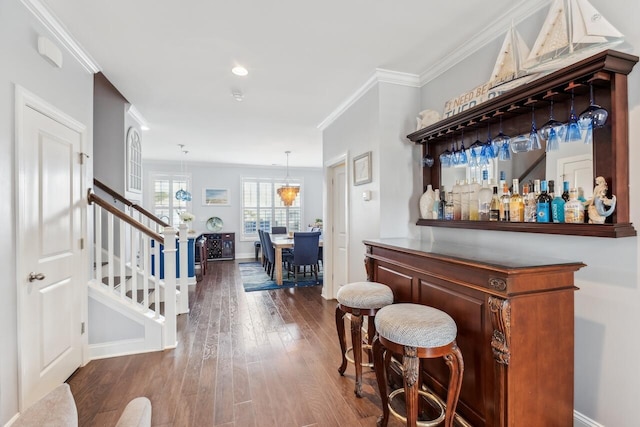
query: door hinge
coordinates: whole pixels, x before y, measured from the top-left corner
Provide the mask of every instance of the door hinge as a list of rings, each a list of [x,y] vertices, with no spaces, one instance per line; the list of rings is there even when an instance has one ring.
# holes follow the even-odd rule
[[[81,165],[85,164],[84,163],[84,158],[89,158],[91,157],[87,154],[83,152],[80,152],[79,155],[79,160]]]
[[[81,322],[81,334],[84,334],[85,332],[85,322]]]
[[[80,249],[83,250],[84,248],[84,238],[81,238],[80,241]]]

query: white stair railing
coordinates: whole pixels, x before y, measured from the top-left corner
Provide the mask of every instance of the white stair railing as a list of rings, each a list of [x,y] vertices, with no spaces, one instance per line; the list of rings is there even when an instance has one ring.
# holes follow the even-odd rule
[[[175,348],[177,341],[177,329],[176,314],[188,313],[188,241],[186,224],[180,224],[180,237],[177,239],[177,231],[171,227],[164,227],[161,234],[145,225],[139,216],[133,210],[125,209],[132,212],[123,212],[89,191],[89,203],[94,205],[95,247],[93,256],[95,267],[91,283],[95,288],[154,319],[163,325],[163,348]],[[181,278],[177,279],[177,261]]]

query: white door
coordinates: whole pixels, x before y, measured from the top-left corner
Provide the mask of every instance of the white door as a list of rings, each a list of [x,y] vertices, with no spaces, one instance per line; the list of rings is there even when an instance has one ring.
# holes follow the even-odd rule
[[[593,161],[591,155],[581,155],[564,158],[558,160],[558,169],[561,174],[562,181],[569,181],[570,187],[581,188],[584,190],[584,196],[587,200],[591,197],[594,184],[593,169]],[[556,191],[562,191],[562,187],[555,187],[561,189]]]
[[[81,164],[80,155],[84,128],[18,87],[16,94],[18,177],[18,224],[17,229],[18,251],[18,308],[19,318],[21,407],[22,411],[39,398],[66,380],[82,364],[82,345],[81,332],[83,260],[81,248],[82,226]]]
[[[331,256],[333,292],[335,294],[339,287],[347,283],[348,273],[347,269],[348,261],[348,244],[347,221],[348,216],[346,198],[346,191],[347,177],[345,163],[341,163],[331,168],[332,175],[330,195],[331,201],[332,247]]]

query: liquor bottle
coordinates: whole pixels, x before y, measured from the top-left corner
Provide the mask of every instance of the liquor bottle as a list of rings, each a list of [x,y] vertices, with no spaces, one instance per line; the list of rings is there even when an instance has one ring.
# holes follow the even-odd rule
[[[492,197],[492,191],[489,186],[488,179],[488,171],[483,169],[483,184],[481,188],[478,193],[478,216],[480,221],[490,221],[490,209]]]
[[[461,220],[461,185],[457,179],[456,182],[452,189],[453,197],[452,201],[453,203],[453,220]]]
[[[471,184],[469,184],[469,219],[473,221],[479,220],[479,193],[481,186],[474,177]]]
[[[584,223],[584,205],[578,199],[578,191],[576,188],[572,188],[569,192],[569,201],[565,203],[564,208],[565,223]]]
[[[588,222],[588,208],[586,204],[586,199],[584,196],[584,190],[582,187],[578,187],[578,201],[579,201],[583,204],[584,208],[583,216],[584,218],[585,223]]]
[[[492,198],[491,200],[489,218],[490,221],[499,221],[500,217],[500,199],[498,195],[497,186],[493,186]]]
[[[439,188],[434,190],[435,195],[434,196],[434,200],[432,206],[432,214],[431,218],[434,219],[438,219],[438,211],[440,200],[440,192]]]
[[[569,185],[569,181],[563,181],[563,189],[562,196],[561,196],[564,201],[567,202],[570,200],[570,196],[569,192],[570,190]]]
[[[537,222],[542,223],[548,223],[550,220],[550,205],[552,200],[551,196],[547,192],[547,181],[542,179],[540,187],[541,191],[540,195],[536,198],[536,208]]]
[[[523,189],[524,215],[524,222],[536,222],[536,197],[529,184],[524,184]]]
[[[453,192],[447,192],[446,194],[445,207],[445,220],[454,220],[454,213]]]
[[[552,200],[551,205],[551,216],[552,222],[557,223],[564,223],[565,221],[564,210],[565,202],[561,195],[557,194]]]
[[[510,221],[510,195],[506,181],[505,183],[504,181],[502,191],[502,195],[500,199],[500,221]]]
[[[509,218],[511,222],[524,222],[524,205],[522,196],[519,193],[519,179],[515,178],[512,182],[513,182],[513,192],[510,198],[509,204],[509,208],[510,212]]]
[[[440,197],[438,209],[438,217],[437,219],[442,220],[446,219],[445,218],[446,196],[447,194],[445,191],[445,187],[441,185]]]
[[[465,179],[462,184],[460,189],[461,209],[461,215],[460,220],[469,220],[469,212],[470,214],[469,207],[469,185],[467,180]]]
[[[534,182],[534,187],[533,192],[536,199],[540,195],[541,191],[540,188],[541,186],[540,181],[539,179],[535,179]]]

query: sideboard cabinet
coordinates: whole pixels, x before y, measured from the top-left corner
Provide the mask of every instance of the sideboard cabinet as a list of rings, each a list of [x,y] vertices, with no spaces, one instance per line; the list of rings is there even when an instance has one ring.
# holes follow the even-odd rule
[[[207,260],[209,261],[224,260],[231,260],[235,259],[235,233],[206,233],[201,236],[206,237],[206,246]]]
[[[427,305],[440,309],[452,316],[458,327],[457,341],[464,358],[464,372],[460,400],[456,413],[469,425],[480,427],[526,426],[530,427],[573,426],[574,338],[574,272],[585,266],[581,263],[507,255],[480,253],[477,249],[461,246],[439,245],[404,239],[365,240],[366,252],[365,264],[369,280],[386,284],[392,288],[396,302],[409,302]],[[422,367],[424,384],[445,401],[448,369],[441,359],[424,360]]]

